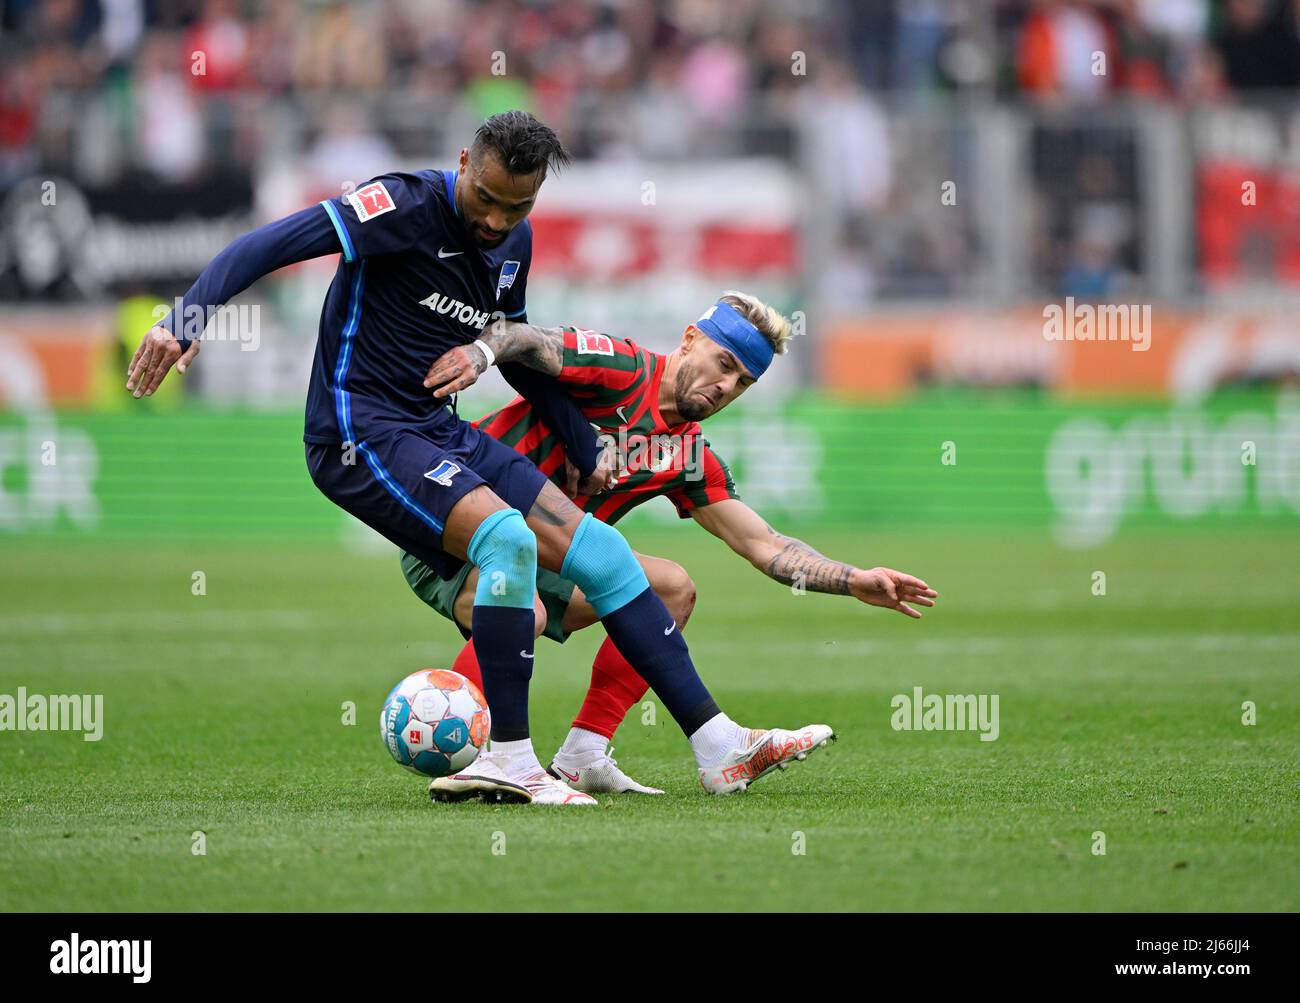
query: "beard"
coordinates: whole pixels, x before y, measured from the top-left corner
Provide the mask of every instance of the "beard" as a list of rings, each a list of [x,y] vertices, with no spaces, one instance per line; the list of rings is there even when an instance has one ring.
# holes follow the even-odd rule
[[[482,234],[477,223],[465,221],[464,228],[472,244],[476,247],[483,250],[490,250],[500,246],[509,234],[509,230],[490,240],[486,239]]]
[[[701,402],[691,389],[694,373],[686,365],[682,365],[677,372],[674,382],[674,393],[676,409],[683,419],[690,421],[701,421],[715,413],[715,406]]]

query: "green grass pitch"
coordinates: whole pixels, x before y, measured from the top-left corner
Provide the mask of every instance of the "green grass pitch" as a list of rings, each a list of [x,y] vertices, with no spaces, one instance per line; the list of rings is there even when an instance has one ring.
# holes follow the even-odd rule
[[[832,556],[916,572],[942,591],[941,605],[918,623],[837,597],[799,596],[761,577],[691,525],[677,532],[647,526],[629,533],[638,549],[679,559],[695,576],[701,598],[686,637],[718,701],[742,724],[832,723],[841,741],[790,772],[763,779],[746,795],[715,799],[698,790],[687,744],[661,707],[652,726],[635,710],[616,737],[616,758],[634,777],[668,789],[667,797],[607,796],[589,811],[430,803],[421,780],[394,765],[379,742],[376,717],[387,690],[408,671],[451,662],[460,638],[407,592],[393,555],[361,556],[321,547],[6,542],[0,586],[0,693],[104,693],[105,735],[97,744],[70,733],[0,733],[0,908],[7,910],[742,910],[1294,910],[1300,907],[1299,799],[1300,547],[1290,531],[1127,535],[1096,551],[1062,552],[1036,532],[984,534],[928,529],[803,534]],[[535,739],[544,762],[560,741],[580,700],[599,632],[588,632],[564,646],[539,645],[532,706]],[[917,685],[929,693],[999,694],[1001,736],[892,730],[890,698]],[[207,595],[191,595],[193,571],[205,571]],[[1093,571],[1106,572],[1106,596],[1092,595]],[[356,726],[342,724],[344,701],[356,702]],[[1243,701],[1254,701],[1258,723],[1243,725]],[[192,853],[194,832],[205,833],[206,855]],[[1105,855],[1093,854],[1096,832],[1105,833]]]

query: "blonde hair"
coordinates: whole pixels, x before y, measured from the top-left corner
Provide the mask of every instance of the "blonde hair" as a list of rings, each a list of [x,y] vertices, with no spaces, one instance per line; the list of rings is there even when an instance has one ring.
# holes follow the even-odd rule
[[[785,354],[792,334],[791,321],[774,308],[752,295],[740,291],[728,290],[719,299],[734,308],[760,332],[770,342],[776,355]]]

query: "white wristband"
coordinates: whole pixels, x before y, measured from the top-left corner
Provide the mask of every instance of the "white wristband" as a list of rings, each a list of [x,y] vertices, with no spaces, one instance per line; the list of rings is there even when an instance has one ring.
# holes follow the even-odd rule
[[[491,348],[480,339],[476,339],[472,344],[480,349],[484,353],[487,364],[486,368],[491,368],[495,363],[495,354]]]

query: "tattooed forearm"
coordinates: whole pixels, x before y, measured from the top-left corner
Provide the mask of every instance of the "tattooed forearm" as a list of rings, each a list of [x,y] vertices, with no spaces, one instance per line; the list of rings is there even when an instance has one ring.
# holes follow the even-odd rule
[[[774,533],[784,544],[779,552],[771,558],[765,570],[768,576],[784,584],[801,585],[806,591],[843,595],[850,594],[849,581],[854,570],[853,566],[829,559],[801,541]]]
[[[564,333],[562,328],[545,328],[534,325],[499,320],[490,327],[481,338],[494,352],[498,361],[516,361],[532,369],[554,376],[561,372],[563,355]]]

